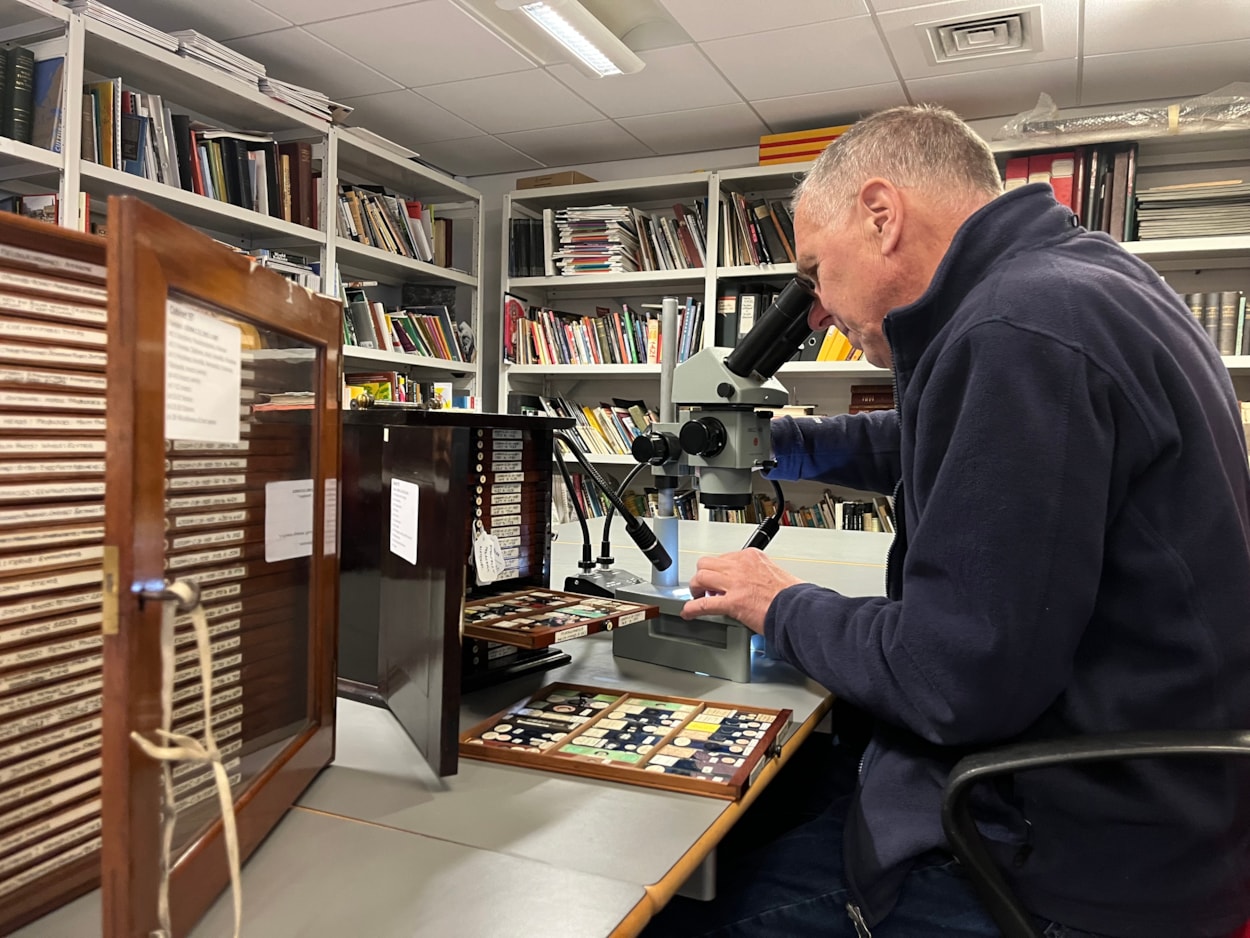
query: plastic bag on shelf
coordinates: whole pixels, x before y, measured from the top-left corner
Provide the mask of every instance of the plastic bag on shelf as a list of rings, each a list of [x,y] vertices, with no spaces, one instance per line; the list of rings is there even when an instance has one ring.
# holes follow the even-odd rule
[[[1064,117],[1049,95],[1042,92],[1035,107],[1014,116],[995,133],[993,139],[1002,141],[1045,142],[1061,145],[1070,142],[1092,142],[1175,134],[1250,129],[1250,82],[1234,82],[1210,93],[1169,105],[1154,105],[1107,112]]]

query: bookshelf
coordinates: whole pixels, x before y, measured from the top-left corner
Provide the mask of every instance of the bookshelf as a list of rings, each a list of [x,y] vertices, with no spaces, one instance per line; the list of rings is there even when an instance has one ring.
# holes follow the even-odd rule
[[[467,322],[479,344],[482,333],[480,282],[481,233],[485,228],[485,209],[480,193],[468,186],[402,156],[371,136],[349,128],[331,127],[329,133],[329,165],[338,184],[380,186],[431,207],[436,216],[450,225],[450,266],[441,266],[413,257],[406,257],[338,234],[333,198],[325,208],[328,237],[325,269],[338,271],[342,281],[354,280],[378,283],[377,291],[366,289],[366,293],[390,307],[407,302],[405,291],[419,288],[427,296],[452,295],[456,319]],[[461,363],[406,352],[344,346],[344,361],[346,370],[401,369],[420,381],[450,380],[457,394],[478,394],[481,357]]]
[[[339,296],[339,279],[376,283],[380,299],[389,307],[402,302],[404,288],[447,289],[456,320],[466,322],[476,337],[482,335],[481,302],[478,286],[484,213],[480,192],[409,158],[410,154],[365,131],[340,127],[280,101],[197,60],[171,52],[112,25],[76,13],[48,0],[0,0],[0,43],[34,48],[36,60],[64,56],[61,103],[63,128],[80,128],[83,117],[82,95],[64,92],[98,81],[120,78],[124,90],[160,96],[166,108],[228,133],[261,133],[271,138],[274,146],[308,144],[313,174],[313,222],[310,226],[86,159],[79,132],[63,132],[61,152],[0,136],[0,196],[57,194],[59,225],[81,230],[100,220],[108,196],[130,194],[240,250],[282,252],[318,266],[320,292]],[[453,264],[443,267],[358,243],[337,230],[337,193],[342,183],[376,186],[431,206],[438,217],[454,220]],[[440,358],[348,346],[343,351],[346,371],[401,371],[420,381],[450,381],[459,393],[477,394],[479,362],[451,362]],[[81,203],[88,204],[89,218],[80,219]]]
[[[1228,128],[1200,131],[1129,133],[1118,134],[1106,131],[1085,135],[1071,134],[992,142],[991,146],[1002,166],[1012,157],[1025,157],[1039,152],[1090,149],[1104,145],[1133,144],[1136,148],[1132,178],[1134,198],[1152,187],[1242,179],[1250,168],[1250,129]],[[1127,232],[1122,247],[1154,268],[1179,294],[1235,292],[1250,294],[1250,233],[1208,234],[1135,240],[1135,232]],[[1238,354],[1247,346],[1241,345],[1231,354],[1224,354],[1223,360],[1241,400],[1250,400],[1250,355]]]
[[[735,195],[751,200],[787,199],[809,164],[747,167],[695,174],[512,192],[504,198],[504,258],[510,257],[509,218],[541,216],[541,209],[616,200],[623,204],[660,204],[680,193],[689,201],[698,185],[706,183],[708,256],[717,259],[700,270],[636,272],[597,276],[507,277],[503,290],[537,304],[571,304],[591,295],[601,297],[601,305],[648,290],[684,299],[690,290],[702,290],[705,314],[701,338],[704,345],[715,343],[717,300],[748,284],[770,285],[779,290],[795,273],[794,263],[744,264],[723,253],[724,230]],[[1243,178],[1250,169],[1250,130],[1226,130],[1135,138],[1129,134],[1113,139],[1138,143],[1136,174],[1139,188],[1199,180]],[[1232,234],[1123,242],[1126,249],[1150,265],[1179,292],[1239,290],[1250,294],[1250,235]],[[503,365],[498,408],[504,411],[518,394],[561,393],[591,403],[608,394],[653,398],[658,392],[658,366]],[[891,373],[862,361],[790,361],[776,375],[790,389],[793,403],[816,404],[818,414],[846,412],[852,384],[891,384]],[[990,145],[1003,162],[1010,155],[1113,140],[1102,134],[1099,138],[995,142]],[[1237,354],[1223,358],[1241,400],[1250,400],[1250,355]],[[787,496],[806,504],[819,495],[821,485],[787,485]],[[590,460],[610,467],[622,458],[588,454]]]

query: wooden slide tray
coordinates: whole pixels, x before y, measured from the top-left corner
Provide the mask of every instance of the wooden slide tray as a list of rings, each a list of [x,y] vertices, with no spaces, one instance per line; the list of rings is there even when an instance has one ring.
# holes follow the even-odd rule
[[[463,637],[493,641],[525,648],[538,648],[658,617],[659,607],[542,588],[511,592],[465,602]]]
[[[464,757],[650,787],[735,800],[739,798],[769,760],[778,754],[792,711],[743,708],[734,704],[556,682],[475,726],[461,736],[460,753]]]

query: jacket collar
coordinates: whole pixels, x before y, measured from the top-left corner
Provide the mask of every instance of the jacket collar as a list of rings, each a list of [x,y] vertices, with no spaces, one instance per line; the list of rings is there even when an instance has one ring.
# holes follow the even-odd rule
[[[1077,219],[1068,208],[1056,202],[1049,184],[1035,183],[1009,191],[988,203],[970,216],[958,230],[925,292],[913,303],[890,311],[883,322],[884,333],[891,346],[896,377],[902,382],[913,369],[934,338],[948,323],[967,295],[1002,260],[1022,250],[1031,250],[1047,242],[1064,239],[1078,233]]]

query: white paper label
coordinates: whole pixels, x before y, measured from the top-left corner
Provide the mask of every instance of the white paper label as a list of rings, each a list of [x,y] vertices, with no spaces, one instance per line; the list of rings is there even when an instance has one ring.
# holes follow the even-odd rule
[[[399,479],[391,479],[390,528],[389,546],[392,552],[414,565],[417,561],[419,487],[414,483]]]
[[[588,633],[588,625],[580,625],[558,631],[554,636],[553,642],[558,643],[586,636]]]
[[[327,556],[332,556],[337,552],[338,536],[337,532],[338,490],[338,479],[327,479],[324,500],[324,536],[323,553]]]
[[[165,438],[219,442],[237,442],[240,436],[238,414],[241,386],[241,334],[238,327],[215,318],[190,304],[170,297],[166,305]]]
[[[265,491],[265,560],[270,563],[302,557],[310,556],[312,552],[314,483],[312,479],[297,480],[266,483]]]

